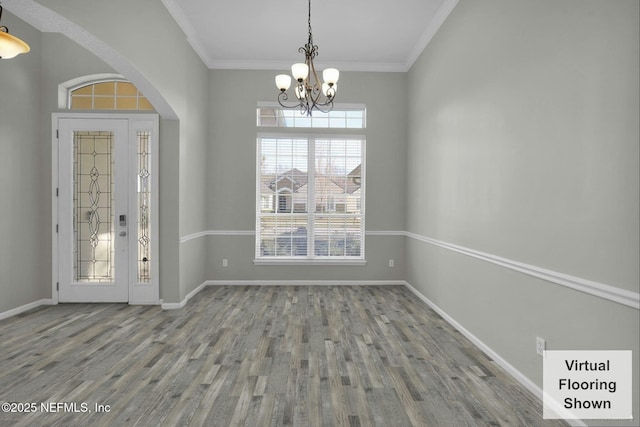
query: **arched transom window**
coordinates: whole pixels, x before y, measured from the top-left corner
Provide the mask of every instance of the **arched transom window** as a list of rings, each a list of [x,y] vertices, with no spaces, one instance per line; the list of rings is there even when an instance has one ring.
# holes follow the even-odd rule
[[[153,107],[140,91],[130,82],[118,80],[110,80],[84,84],[73,89],[69,90],[68,109],[81,110],[153,110]]]

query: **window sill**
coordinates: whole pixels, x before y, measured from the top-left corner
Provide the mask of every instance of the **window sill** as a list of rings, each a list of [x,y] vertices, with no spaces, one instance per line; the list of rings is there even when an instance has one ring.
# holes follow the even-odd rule
[[[322,259],[254,259],[253,264],[260,266],[362,266],[367,264],[366,259],[359,259],[355,260],[343,259],[328,260]]]

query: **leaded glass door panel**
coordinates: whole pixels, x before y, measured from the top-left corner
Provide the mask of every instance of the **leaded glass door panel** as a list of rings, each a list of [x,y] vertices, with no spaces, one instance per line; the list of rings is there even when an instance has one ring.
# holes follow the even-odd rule
[[[58,265],[59,291],[58,298],[60,302],[113,302],[158,303],[157,267],[155,263],[157,224],[155,208],[156,204],[154,191],[156,178],[152,160],[157,132],[157,120],[118,118],[58,118]]]

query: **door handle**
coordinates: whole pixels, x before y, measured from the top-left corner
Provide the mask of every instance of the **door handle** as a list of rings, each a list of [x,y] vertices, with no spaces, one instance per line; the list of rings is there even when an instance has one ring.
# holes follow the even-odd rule
[[[127,233],[126,231],[121,231],[119,234],[119,235],[124,237],[125,235],[126,237]]]

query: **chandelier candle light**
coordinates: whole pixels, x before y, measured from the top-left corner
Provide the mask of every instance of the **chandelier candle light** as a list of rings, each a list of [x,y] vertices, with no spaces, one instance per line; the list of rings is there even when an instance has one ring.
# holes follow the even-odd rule
[[[10,34],[6,26],[0,26],[0,59],[8,59],[13,58],[19,54],[29,52],[30,48],[27,43],[20,39]],[[3,8],[0,4],[0,20],[1,20]]]
[[[293,77],[296,81],[294,88],[294,92],[298,102],[294,104],[286,104],[288,97],[287,91],[291,85],[291,77],[283,73],[275,77],[276,85],[280,91],[278,95],[278,102],[282,107],[292,109],[299,108],[301,113],[311,117],[313,108],[325,113],[332,110],[340,72],[334,68],[328,68],[323,71],[323,83],[320,81],[313,62],[318,53],[318,46],[313,44],[313,39],[311,25],[311,0],[309,0],[308,29],[308,42],[297,50],[305,55],[305,62],[293,64],[291,68]]]

